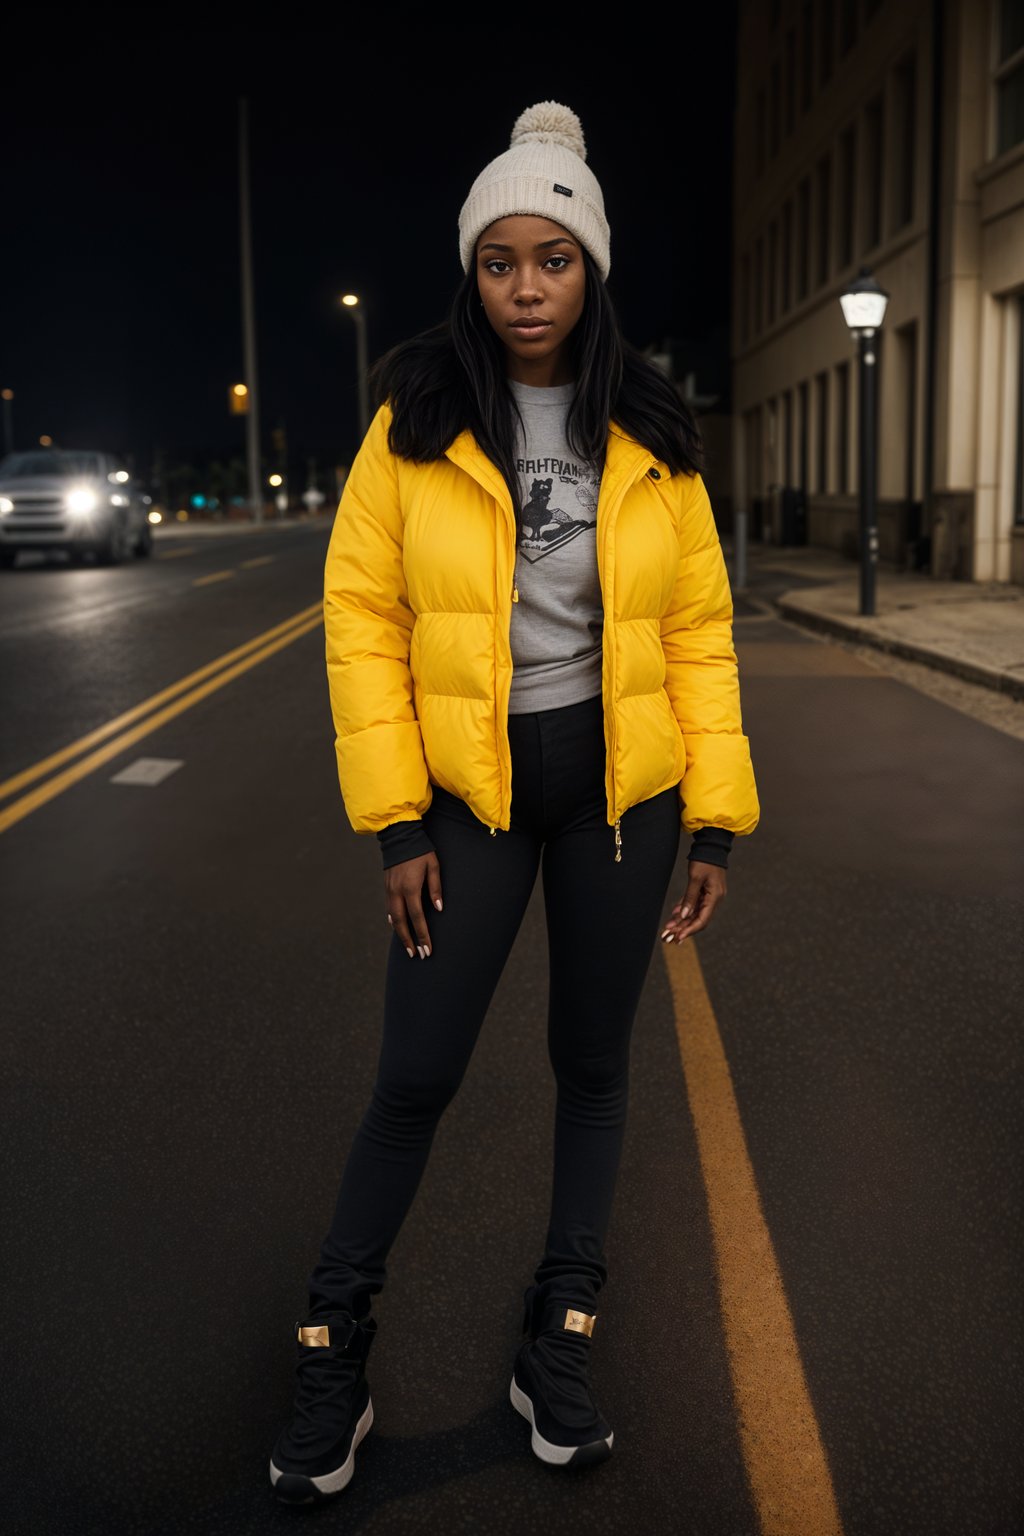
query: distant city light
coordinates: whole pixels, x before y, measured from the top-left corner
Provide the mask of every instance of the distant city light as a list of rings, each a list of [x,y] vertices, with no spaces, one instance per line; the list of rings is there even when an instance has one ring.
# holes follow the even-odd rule
[[[119,483],[125,483],[130,479],[128,472],[123,470],[121,470],[114,473],[113,479]]]
[[[14,396],[14,390],[4,388],[0,394],[3,400],[8,401],[13,400]]]
[[[357,295],[351,294],[344,294],[342,298],[341,302],[348,307],[352,307],[358,305],[359,299]]]
[[[248,392],[248,388],[245,384],[239,383],[232,386],[232,392],[238,396],[245,396]]]
[[[148,521],[152,524],[158,524],[162,522],[162,515],[160,511],[153,509],[148,513]]]
[[[47,447],[52,446],[53,441],[51,436],[47,435],[43,435],[39,437],[39,442],[40,446]]]
[[[280,487],[283,483],[283,475],[276,473],[269,476],[268,484],[274,487]]]

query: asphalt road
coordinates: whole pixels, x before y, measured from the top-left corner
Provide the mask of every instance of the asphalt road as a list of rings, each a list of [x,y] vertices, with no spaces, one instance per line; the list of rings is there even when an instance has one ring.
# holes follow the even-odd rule
[[[658,945],[635,1026],[629,1129],[608,1246],[609,1274],[593,1356],[594,1391],[617,1436],[609,1462],[570,1477],[536,1462],[507,1395],[522,1301],[546,1229],[554,1095],[545,1049],[546,941],[538,886],[462,1089],[441,1123],[423,1185],[392,1253],[369,1372],[376,1418],[346,1493],[313,1515],[278,1505],[269,1493],[266,1458],[291,1398],[292,1327],[375,1071],[387,931],[377,841],[351,832],[337,788],[320,627],[241,652],[248,665],[223,686],[175,685],[318,603],[328,523],[162,542],[152,562],[110,570],[33,566],[0,574],[2,965],[2,1442],[5,1532],[257,1534],[298,1528],[391,1533],[784,1535],[993,1536],[1022,1529],[1020,1030],[1024,743],[740,601],[735,634],[763,821],[733,852],[726,905],[684,956]],[[741,1133],[715,1162],[725,1122],[701,1111],[699,1071],[684,1051],[705,1001],[708,1027],[724,1049]],[[794,1422],[817,1443],[835,1521],[791,1488]],[[156,730],[126,738],[152,711],[50,763],[62,749],[164,691],[177,706]],[[763,1228],[720,1236],[743,1203],[729,1172],[742,1161],[753,1178]],[[114,781],[141,757],[179,765],[151,786]],[[685,838],[669,906],[685,884]]]

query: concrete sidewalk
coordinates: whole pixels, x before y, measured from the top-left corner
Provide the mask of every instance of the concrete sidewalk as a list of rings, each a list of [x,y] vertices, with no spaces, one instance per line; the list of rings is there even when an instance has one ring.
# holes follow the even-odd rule
[[[177,538],[202,538],[222,536],[257,535],[297,528],[314,529],[328,528],[333,522],[334,514],[333,508],[330,515],[323,513],[313,516],[290,513],[287,517],[267,516],[260,524],[244,518],[204,519],[197,517],[185,521],[169,520],[154,526],[154,538],[158,541]]]
[[[751,542],[747,551],[748,585],[735,597],[770,603],[784,617],[814,630],[870,645],[1024,700],[1024,588],[1003,583],[936,580],[926,574],[877,569],[875,616],[860,615],[860,564],[819,548],[774,546]],[[731,580],[735,571],[733,540],[722,537]]]

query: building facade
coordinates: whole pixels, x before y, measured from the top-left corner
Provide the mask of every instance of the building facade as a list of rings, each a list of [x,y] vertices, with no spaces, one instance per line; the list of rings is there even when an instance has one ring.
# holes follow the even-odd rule
[[[1024,583],[1024,3],[1020,0],[740,0],[737,63],[732,363],[734,495],[748,513],[752,536],[776,543],[805,542],[857,555],[859,544],[859,386],[857,349],[841,313],[839,293],[866,266],[890,298],[876,341],[879,553],[882,564],[960,579]]]

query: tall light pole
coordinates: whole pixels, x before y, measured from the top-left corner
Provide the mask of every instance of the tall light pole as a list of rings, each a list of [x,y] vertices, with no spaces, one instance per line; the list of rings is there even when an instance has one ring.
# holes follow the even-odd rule
[[[9,454],[14,451],[13,422],[13,410],[14,390],[5,387],[2,391],[5,453]]]
[[[878,536],[876,503],[877,451],[876,401],[877,397],[877,355],[874,337],[883,320],[889,296],[876,282],[867,267],[862,266],[857,278],[845,288],[839,297],[845,320],[859,347],[859,496],[860,518],[860,615],[875,616],[875,584],[878,556]]]
[[[248,486],[251,511],[254,521],[262,522],[263,496],[260,471],[258,394],[253,288],[249,178],[249,154],[247,100],[239,98],[240,191],[240,226],[244,373],[248,391],[248,407],[246,425]]]
[[[369,410],[367,374],[368,370],[367,339],[365,312],[358,296],[350,292],[342,296],[341,302],[351,315],[356,324],[357,340],[357,363],[359,390],[359,416],[360,440],[365,437],[369,427]]]

